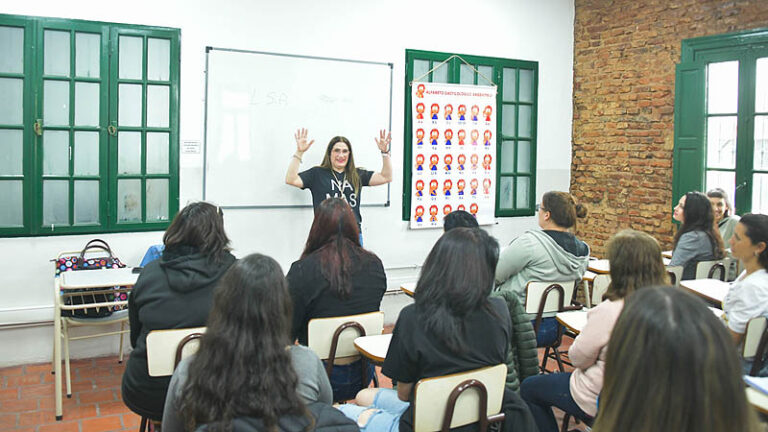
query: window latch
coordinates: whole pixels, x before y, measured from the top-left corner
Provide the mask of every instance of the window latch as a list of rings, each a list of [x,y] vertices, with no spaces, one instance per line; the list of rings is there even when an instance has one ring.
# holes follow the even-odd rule
[[[114,136],[116,135],[117,129],[114,125],[110,125],[107,127],[107,131],[109,135]]]
[[[35,123],[33,125],[33,129],[34,133],[38,136],[42,136],[42,119],[36,119]]]

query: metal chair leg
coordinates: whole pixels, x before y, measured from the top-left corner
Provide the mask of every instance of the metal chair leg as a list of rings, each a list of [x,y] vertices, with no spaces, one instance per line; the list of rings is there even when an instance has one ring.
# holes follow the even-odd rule
[[[123,360],[124,348],[123,349],[124,343],[124,335],[125,325],[126,321],[122,321],[121,324],[119,344],[119,358],[118,363],[122,364]]]
[[[63,347],[63,352],[65,364],[66,393],[68,399],[72,397],[71,382],[70,354],[69,347],[69,328],[65,319],[62,322],[63,338],[64,338]]]
[[[142,416],[141,419],[141,421],[139,427],[139,432],[147,432],[147,426],[148,420],[147,418]]]

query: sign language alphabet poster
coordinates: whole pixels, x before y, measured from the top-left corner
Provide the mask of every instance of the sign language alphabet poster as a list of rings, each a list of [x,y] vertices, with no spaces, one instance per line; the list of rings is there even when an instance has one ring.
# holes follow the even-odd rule
[[[496,168],[496,87],[484,86],[415,82],[412,86],[412,187],[410,228],[414,229],[423,228],[442,228],[444,216],[455,210],[465,210],[477,218],[479,225],[494,223]]]

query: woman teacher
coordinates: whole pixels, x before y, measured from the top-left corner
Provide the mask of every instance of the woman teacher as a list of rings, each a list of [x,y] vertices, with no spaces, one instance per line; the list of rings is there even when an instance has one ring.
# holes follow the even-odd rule
[[[359,226],[361,222],[360,208],[361,196],[361,190],[363,186],[376,186],[392,182],[392,166],[389,149],[391,138],[391,133],[381,129],[379,138],[375,138],[376,143],[382,155],[382,169],[378,172],[370,171],[355,167],[352,146],[347,138],[340,136],[333,137],[328,144],[322,163],[303,172],[298,172],[303,155],[315,141],[307,138],[308,132],[304,128],[297,130],[295,136],[297,148],[291,159],[287,171],[285,180],[287,184],[303,189],[308,189],[312,192],[313,206],[316,210],[321,202],[327,198],[336,197],[344,199],[351,207]]]

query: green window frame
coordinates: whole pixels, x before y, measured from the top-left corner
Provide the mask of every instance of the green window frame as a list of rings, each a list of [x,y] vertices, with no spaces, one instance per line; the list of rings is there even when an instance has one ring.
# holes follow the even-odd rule
[[[750,31],[682,40],[681,62],[676,68],[674,122],[673,206],[681,195],[693,190],[705,191],[710,188],[723,186],[731,197],[738,213],[757,211],[768,212],[768,106],[768,102],[755,104],[762,85],[762,98],[768,98],[768,73],[758,73],[758,64],[763,64],[768,72],[768,28]],[[730,103],[716,104],[719,86],[727,86],[715,82],[716,68],[731,65],[731,77],[735,71],[738,78],[731,84],[736,93],[731,95]]]
[[[178,29],[39,17],[0,15],[0,55],[12,58],[0,64],[0,96],[11,99],[12,108],[0,111],[0,148],[13,154],[6,163],[0,163],[0,222],[0,237],[164,230],[178,210],[179,172],[178,154],[180,33]],[[130,98],[120,93],[124,86],[131,86]],[[127,122],[125,113],[131,112],[133,123]],[[129,139],[121,139],[124,134],[132,134]]]
[[[410,220],[412,190],[410,181],[412,173],[412,136],[411,84],[416,78],[420,82],[431,82],[484,85],[497,84],[496,110],[498,114],[495,134],[497,138],[496,191],[495,217],[530,216],[534,214],[536,181],[538,62],[499,58],[415,50],[407,49],[406,53],[405,108],[404,160],[403,165],[404,178],[402,220]],[[447,60],[444,65],[434,68]],[[491,84],[484,77],[491,79]]]

